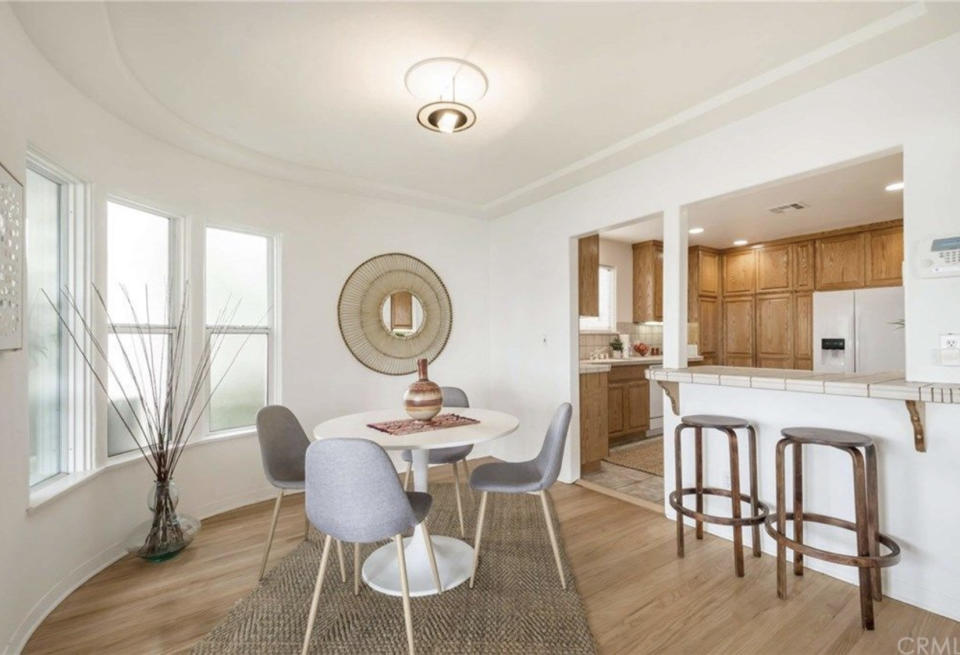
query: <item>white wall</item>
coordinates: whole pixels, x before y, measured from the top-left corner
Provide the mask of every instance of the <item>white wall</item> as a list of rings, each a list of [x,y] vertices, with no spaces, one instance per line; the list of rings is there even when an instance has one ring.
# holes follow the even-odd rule
[[[699,137],[495,221],[491,254],[491,313],[499,319],[491,325],[491,403],[519,415],[523,426],[545,425],[558,401],[577,398],[577,376],[570,344],[575,337],[573,237],[663,210],[666,235],[684,235],[682,205],[864,156],[902,147],[904,154],[905,268],[907,375],[912,380],[960,382],[960,368],[940,367],[933,358],[939,332],[960,331],[960,278],[921,280],[913,273],[914,244],[923,234],[956,231],[960,224],[956,208],[960,202],[960,75],[960,36],[956,35]],[[679,347],[686,339],[666,339],[683,333],[677,312],[667,306],[686,269],[674,261],[665,263],[665,315],[674,323],[664,327],[666,364],[682,362]],[[928,417],[929,439],[956,443],[957,408],[939,408]],[[913,482],[929,486],[931,494],[957,495],[956,476],[932,465],[922,481],[896,481],[908,490]],[[919,550],[908,554],[925,580],[936,578],[940,569],[951,565]],[[525,440],[511,443],[510,454],[518,457],[535,452],[537,433],[528,429]],[[577,477],[578,444],[574,441],[567,450],[562,477],[567,480]],[[932,599],[933,610],[957,617],[955,599]],[[916,588],[902,593],[904,598],[924,596]],[[921,544],[920,534],[896,535]],[[671,430],[676,420],[668,415],[664,429]],[[907,494],[889,502],[913,502]],[[741,411],[749,414],[754,407],[750,400]],[[669,248],[681,258],[686,248]],[[863,406],[851,405],[857,413],[870,411]],[[945,453],[956,460],[956,450]],[[897,585],[903,591],[910,581]]]
[[[107,193],[125,194],[191,220],[240,225],[276,232],[282,243],[282,401],[293,409],[307,428],[334,415],[380,406],[399,405],[401,393],[414,376],[393,377],[374,374],[359,364],[345,348],[338,330],[336,312],[339,290],[353,268],[370,256],[399,250],[421,258],[436,270],[449,289],[454,310],[453,330],[448,346],[431,368],[431,378],[467,389],[474,404],[487,405],[488,303],[488,224],[481,221],[283,183],[206,161],[154,140],[110,116],[66,84],[30,45],[6,3],[0,10],[0,160],[23,180],[27,144],[41,149],[74,174],[93,183],[96,213],[102,219]],[[145,502],[150,472],[138,461],[110,469],[28,514],[27,352],[0,352],[0,446],[0,647],[16,651],[37,621],[58,602],[60,596],[119,553],[117,545],[135,524],[147,518]],[[184,510],[204,516],[271,495],[263,478],[255,436],[195,446],[185,454],[177,473]]]
[[[617,283],[617,323],[632,323],[633,291],[632,287],[633,271],[633,253],[631,244],[613,240],[601,238],[599,242],[599,261],[602,266],[608,266],[616,269]]]

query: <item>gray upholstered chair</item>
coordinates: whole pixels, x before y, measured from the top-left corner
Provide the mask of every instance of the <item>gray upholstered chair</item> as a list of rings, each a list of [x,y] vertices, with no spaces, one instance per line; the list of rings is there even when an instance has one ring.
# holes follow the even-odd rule
[[[304,471],[304,458],[310,442],[300,423],[292,412],[284,406],[275,405],[262,408],[257,414],[256,424],[264,472],[270,484],[279,490],[275,503],[271,522],[259,572],[258,579],[262,579],[264,574],[275,531],[282,500],[286,491],[299,491],[304,489],[305,480]],[[346,572],[341,544],[338,540],[337,545],[342,580],[346,580]],[[309,534],[309,520],[305,518],[305,527],[304,538]]]
[[[473,449],[472,445],[458,447],[431,449],[429,453],[429,464],[435,465],[442,464],[452,464],[455,483],[455,491],[461,537],[465,537],[465,530],[460,489],[461,482],[458,464],[462,465],[464,469],[464,479],[468,481],[470,477],[470,473],[466,458]],[[457,407],[466,408],[470,407],[468,397],[462,389],[455,387],[441,387],[444,407]],[[404,478],[404,489],[408,489],[412,466],[412,454],[410,450],[401,451],[401,457],[407,464],[406,472]]]
[[[556,410],[539,453],[534,460],[516,463],[500,462],[484,464],[475,469],[470,478],[471,487],[482,492],[475,534],[473,569],[469,586],[473,587],[477,569],[483,525],[488,493],[492,492],[514,494],[535,493],[540,496],[546,523],[562,587],[567,589],[556,536],[549,509],[548,489],[557,480],[571,416],[572,408],[569,403],[563,403]]]
[[[409,653],[414,653],[411,610],[402,534],[422,523],[422,530],[437,590],[442,593],[442,587],[429,534],[425,520],[432,502],[431,496],[425,493],[404,491],[397,477],[393,464],[384,450],[374,442],[361,439],[327,439],[310,444],[306,454],[306,511],[308,519],[315,528],[326,535],[301,653],[306,654],[315,619],[332,539],[355,543],[354,592],[358,592],[358,545],[391,538],[396,542],[406,631]]]

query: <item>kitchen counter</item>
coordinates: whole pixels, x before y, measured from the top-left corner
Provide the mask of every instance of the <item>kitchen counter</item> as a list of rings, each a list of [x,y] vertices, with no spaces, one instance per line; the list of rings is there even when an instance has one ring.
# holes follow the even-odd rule
[[[647,379],[661,381],[803,392],[909,401],[960,404],[960,384],[931,383],[905,380],[903,371],[892,371],[868,374],[860,373],[824,373],[805,370],[711,366],[700,366],[676,369],[652,368],[647,371]]]
[[[646,365],[648,366],[661,364],[663,360],[661,355],[654,356],[637,356],[624,359],[598,359],[580,360],[580,366],[579,370],[581,374],[607,372],[613,367],[617,366],[638,365]],[[703,356],[693,356],[688,358],[688,361],[702,361]]]

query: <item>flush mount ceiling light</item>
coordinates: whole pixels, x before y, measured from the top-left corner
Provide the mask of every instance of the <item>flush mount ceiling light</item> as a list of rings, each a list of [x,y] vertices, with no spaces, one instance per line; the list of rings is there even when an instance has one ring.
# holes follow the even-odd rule
[[[703,233],[704,232],[704,228],[700,227],[693,227],[688,230],[689,235],[690,234],[694,234],[694,235]]]
[[[900,181],[886,185],[885,189],[887,191],[899,191],[904,189],[904,182]]]
[[[744,246],[748,244],[748,241],[743,239],[738,239],[733,242],[734,247],[735,246]]]
[[[487,78],[479,67],[462,59],[440,57],[419,61],[407,71],[404,82],[408,91],[415,97],[429,102],[418,110],[417,118],[418,123],[429,130],[444,133],[462,132],[476,123],[476,113],[467,103],[479,101],[487,92]]]

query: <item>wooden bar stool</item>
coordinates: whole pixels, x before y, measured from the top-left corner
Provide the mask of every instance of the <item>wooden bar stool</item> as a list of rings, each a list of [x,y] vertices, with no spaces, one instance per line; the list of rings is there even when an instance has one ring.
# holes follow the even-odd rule
[[[753,552],[754,557],[761,557],[759,526],[768,516],[769,508],[758,499],[756,433],[749,421],[736,417],[708,415],[683,416],[675,431],[675,464],[676,490],[669,495],[669,503],[677,512],[677,557],[684,557],[684,527],[682,515],[696,520],[696,539],[703,539],[703,522],[732,526],[734,535],[734,560],[736,575],[742,577],[744,573],[742,526],[752,526]],[[727,434],[729,451],[731,490],[703,486],[703,458],[702,437],[704,428],[711,428]],[[696,487],[682,487],[681,435],[685,428],[694,428],[695,434]],[[748,430],[749,445],[750,495],[743,494],[740,490],[738,437],[735,430],[741,428]],[[731,499],[732,517],[703,514],[703,498],[707,495],[727,497]],[[684,495],[696,495],[696,511],[683,506],[682,499]],[[751,514],[745,518],[741,516],[741,502],[750,502]]]
[[[879,532],[876,449],[871,437],[857,433],[823,428],[794,427],[781,430],[783,437],[778,443],[776,451],[777,513],[766,518],[765,527],[769,535],[777,541],[777,592],[780,599],[786,598],[786,547],[794,551],[794,575],[803,575],[803,556],[807,555],[833,563],[858,567],[862,627],[869,630],[874,630],[873,600],[882,601],[880,568],[895,565],[900,559],[900,547],[893,539]],[[855,505],[855,521],[851,522],[834,517],[804,511],[802,484],[802,448],[803,444],[833,447],[849,454],[852,458]],[[857,536],[857,555],[836,553],[803,544],[803,524],[808,521],[842,528],[855,532]],[[788,446],[793,446],[793,512],[786,512],[785,451]],[[786,536],[786,521],[793,521],[793,540]],[[883,544],[889,551],[886,555],[879,555],[879,544]]]

